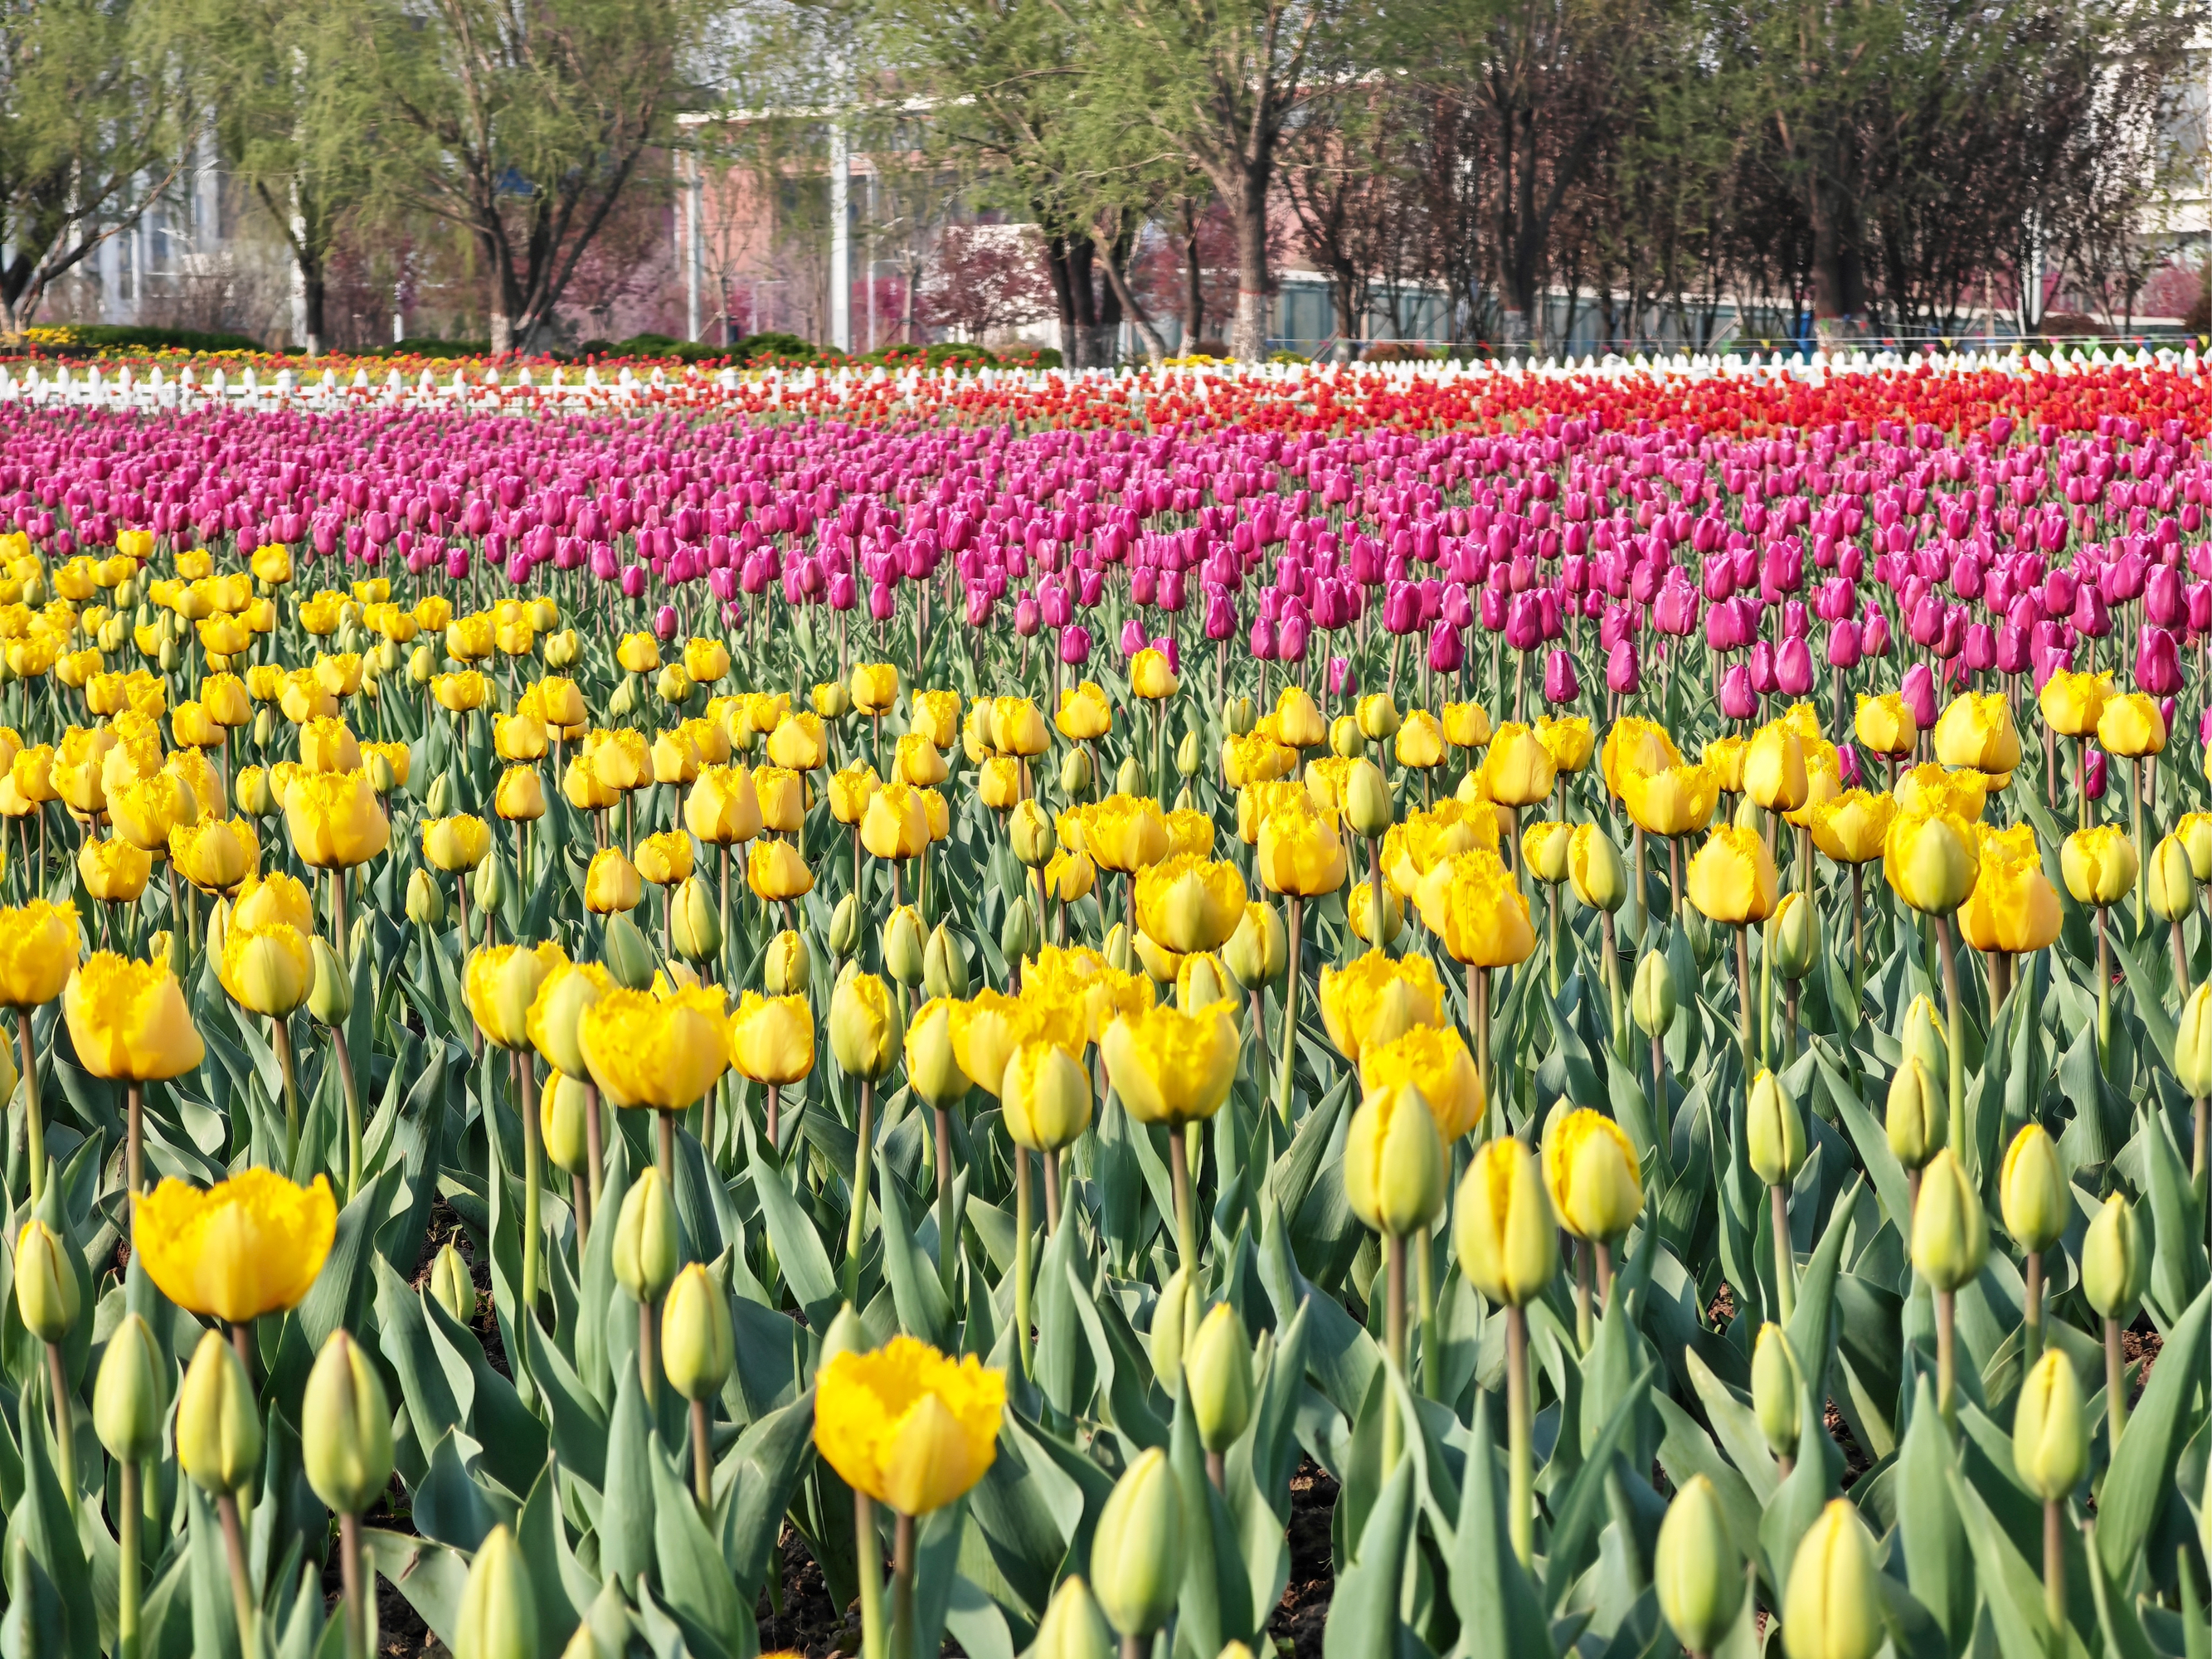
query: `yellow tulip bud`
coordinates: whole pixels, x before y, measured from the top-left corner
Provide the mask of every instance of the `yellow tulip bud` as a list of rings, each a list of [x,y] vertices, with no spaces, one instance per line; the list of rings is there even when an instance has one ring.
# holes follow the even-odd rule
[[[646,1165],[625,1194],[617,1220],[612,1250],[614,1275],[636,1302],[648,1305],[659,1300],[673,1280],[680,1267],[678,1225],[668,1186],[657,1166]]]
[[[82,1304],[78,1271],[72,1248],[42,1220],[34,1216],[25,1223],[17,1237],[15,1266],[15,1293],[19,1314],[30,1334],[42,1342],[61,1343],[76,1324]]]
[[[661,1351],[663,1364],[672,1387],[687,1401],[706,1400],[719,1393],[734,1365],[734,1334],[727,1294],[701,1264],[693,1262],[679,1272],[668,1289],[661,1314]]]
[[[1782,1609],[1784,1645],[1790,1659],[1873,1659],[1887,1638],[1873,1540],[1854,1505],[1846,1498],[1832,1499],[1802,1538],[1791,1565]]]
[[[453,1645],[454,1659],[540,1659],[536,1600],[525,1558],[508,1526],[496,1526],[479,1547],[468,1571]]]
[[[2153,914],[2170,923],[2186,918],[2196,904],[2197,884],[2188,851],[2177,836],[2169,835],[2156,844],[2150,858],[2147,883],[2148,907]]]
[[[1251,1347],[1241,1320],[1228,1302],[1218,1304],[1200,1321],[1182,1361],[1183,1385],[1203,1446],[1210,1452],[1223,1453],[1243,1434],[1255,1405]]]
[[[1887,1096],[1885,1126],[1889,1146],[1901,1164],[1909,1170],[1923,1168],[1946,1143],[1948,1121],[1948,1096],[1917,1054],[1907,1053],[1891,1081]]]
[[[1767,1187],[1785,1186],[1794,1180],[1807,1155],[1806,1133],[1800,1108],[1790,1091],[1771,1072],[1762,1068],[1754,1079],[1749,1094],[1746,1134],[1747,1158],[1754,1175]]]
[[[2123,1194],[2114,1192],[2092,1219],[2083,1238],[2080,1265],[2082,1290],[2090,1304],[2102,1316],[2124,1324],[2130,1321],[2148,1285],[2151,1257],[2135,1207]]]
[[[228,1340],[216,1330],[207,1330],[202,1334],[178,1395],[174,1429],[176,1455],[185,1474],[211,1496],[236,1492],[252,1479],[263,1445],[261,1419],[250,1380]]]
[[[478,1298],[467,1263],[450,1240],[434,1258],[429,1285],[433,1297],[456,1323],[465,1328],[474,1321]]]
[[[1632,983],[1631,1015],[1647,1037],[1662,1038],[1671,1028],[1678,1011],[1678,994],[1671,963],[1663,951],[1647,951],[1638,963]]]
[[[1775,971],[1784,979],[1793,982],[1805,978],[1820,953],[1821,932],[1817,910],[1802,892],[1794,890],[1783,896],[1765,927],[1768,947],[1773,951]]]
[[[1911,1255],[1914,1267],[1936,1291],[1953,1291],[1978,1276],[1986,1259],[1988,1248],[1986,1219],[1980,1197],[1966,1177],[1952,1149],[1945,1147],[1932,1158],[1923,1172],[1920,1194],[1911,1222]]]
[[[1521,1140],[1509,1136],[1487,1141],[1479,1148],[1459,1190],[1454,1221],[1454,1243],[1462,1268],[1475,1288],[1492,1303],[1522,1307],[1542,1293],[1557,1272],[1559,1225],[1545,1187],[1537,1154]]]
[[[1796,1359],[1784,1328],[1770,1321],[1761,1326],[1755,1340],[1751,1370],[1752,1392],[1755,1414],[1770,1451],[1778,1458],[1796,1458],[1799,1449],[1802,1419],[1802,1380]]]
[[[392,1471],[392,1413],[378,1369],[343,1328],[331,1332],[309,1376],[301,1408],[301,1459],[310,1486],[327,1507],[341,1515],[358,1515],[371,1507],[389,1483]]]
[[[2054,1141],[2039,1124],[2024,1125],[2007,1151],[2002,1168],[2000,1192],[2001,1211],[2008,1233],[2023,1250],[2045,1251],[2058,1241],[2069,1220],[2073,1207],[2069,1184],[2060,1166]]]
[[[1708,1653],[1717,1649],[1737,1620],[1745,1586],[1741,1559],[1729,1531],[1717,1491],[1707,1475],[1695,1474],[1680,1486],[1660,1528],[1654,1559],[1654,1588],[1662,1616],[1684,1649],[1694,1653]]]
[[[126,1312],[108,1341],[95,1382],[93,1405],[94,1425],[103,1448],[118,1462],[146,1463],[160,1455],[163,1418],[175,1372],[174,1361],[157,1340],[147,1322],[135,1312]]]
[[[2081,1384],[2070,1358],[2062,1348],[2051,1347],[2027,1371],[2016,1404],[2014,1430],[2014,1460],[2016,1474],[2027,1489],[2047,1503],[2063,1503],[2074,1492],[2088,1468],[2089,1444]]]
[[[2196,1101],[2212,1096],[2212,982],[2197,987],[2184,1004],[2177,1021],[2173,1061],[2174,1074],[2184,1092]]]
[[[1095,1595],[1109,1623],[1125,1637],[1147,1638],[1164,1624],[1176,1605],[1184,1570],[1182,1551],[1182,1499],[1178,1481],[1164,1450],[1156,1447],[1143,1451],[1121,1476],[1103,1508],[1092,1539],[1091,1561]]]
[[[1114,1659],[1117,1650],[1112,1634],[1081,1576],[1071,1574],[1061,1581],[1038,1626],[1031,1659]]]

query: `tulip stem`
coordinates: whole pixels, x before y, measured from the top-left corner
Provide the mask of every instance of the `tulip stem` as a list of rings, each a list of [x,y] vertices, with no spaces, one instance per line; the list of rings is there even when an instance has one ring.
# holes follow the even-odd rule
[[[640,1304],[638,1358],[640,1379],[648,1412],[657,1410],[659,1368],[655,1352],[658,1323],[654,1303],[647,1302]]]
[[[1589,1352],[1594,1340],[1594,1323],[1591,1307],[1592,1260],[1586,1243],[1577,1241],[1583,1246],[1575,1250],[1576,1271],[1575,1298],[1577,1346],[1583,1353]]]
[[[603,1130],[599,1092],[595,1083],[586,1079],[585,1082],[585,1121],[588,1157],[587,1188],[592,1209],[596,1213],[599,1205],[604,1162]]]
[[[1024,1376],[1032,1376],[1030,1316],[1033,1291],[1030,1242],[1034,1227],[1032,1187],[1028,1149],[1018,1144],[1014,1147],[1016,1198],[1015,1322],[1018,1352]]]
[[[1514,1553],[1525,1569],[1533,1560],[1533,1428],[1526,1310],[1515,1304],[1506,1308],[1509,1467],[1509,1531]]]
[[[1852,934],[1851,975],[1853,998],[1851,1008],[1851,1024],[1856,1025],[1863,1018],[1863,979],[1865,955],[1863,942],[1863,866],[1856,863],[1850,865]]]
[[[1770,1188],[1771,1214],[1775,1237],[1774,1248],[1779,1322],[1786,1327],[1790,1322],[1795,1305],[1795,1255],[1790,1223],[1790,1191],[1787,1186],[1778,1182]]]
[[[2043,1323],[2045,1290],[2042,1250],[2030,1249],[2025,1255],[2023,1352],[2024,1363],[2032,1365],[2041,1355],[2045,1346]]]
[[[1961,1150],[1965,1147],[1963,1016],[1957,966],[1956,945],[1950,916],[1938,915],[1933,918],[1938,947],[1941,973],[1947,1001],[1948,1059],[1948,1144]],[[2100,924],[2104,912],[2099,912]]]
[[[521,1298],[525,1317],[536,1318],[542,1254],[541,1190],[542,1187],[541,1131],[538,1114],[529,1099],[528,1070],[522,1049],[511,1052],[511,1076],[515,1109],[521,1121],[524,1147],[524,1252]],[[667,1133],[667,1114],[660,1114],[664,1137]],[[672,1182],[672,1174],[664,1167],[663,1175]],[[358,1114],[349,1113],[349,1135],[352,1120]],[[664,1165],[668,1161],[664,1149]]]
[[[1285,1126],[1292,1122],[1291,1101],[1295,1055],[1295,1033],[1301,973],[1303,899],[1296,894],[1288,896],[1289,919],[1287,957],[1276,1085],[1276,1109]]]
[[[332,1049],[342,1085],[346,1112],[347,1149],[346,1200],[349,1203],[358,1192],[362,1176],[363,1135],[361,1105],[356,1081],[342,1026],[333,1024],[330,1029]]]
[[[1754,1010],[1750,991],[1748,927],[1739,925],[1736,928],[1736,961],[1740,1011],[1739,1027],[1747,1103],[1754,1077]]]
[[[1386,1267],[1384,1299],[1386,1353],[1393,1378],[1402,1383],[1406,1375],[1407,1328],[1406,1311],[1406,1241],[1402,1236],[1387,1231],[1382,1237]],[[1398,1403],[1395,1395],[1385,1401],[1382,1425],[1382,1468],[1395,1469],[1402,1451],[1403,1427]]]
[[[362,1659],[368,1652],[368,1613],[362,1577],[359,1516],[350,1512],[342,1512],[339,1516],[339,1553],[343,1605],[345,1651],[349,1659]],[[125,1496],[126,1508],[131,1500]]]
[[[1934,1293],[1937,1359],[1937,1399],[1940,1413],[1946,1426],[1955,1433],[1957,1426],[1955,1328],[1955,1302],[1954,1291],[1938,1289]]]
[[[2045,1499],[2043,1520],[2045,1610],[2054,1654],[2064,1653],[2068,1625],[2066,1604],[2066,1577],[2063,1503],[2057,1498]]]
[[[853,1498],[864,1659],[884,1659],[881,1573],[881,1545],[872,1515],[873,1501],[866,1493],[854,1489]]]
[[[241,1653],[252,1654],[258,1652],[258,1607],[251,1583],[238,1502],[235,1493],[222,1491],[216,1498],[232,1584],[234,1615]]]
[[[702,1398],[690,1400],[689,1411],[693,1468],[694,1492],[703,1520],[710,1518],[713,1507],[713,1469],[709,1421],[707,1401]]]
[[[933,1108],[933,1147],[936,1166],[936,1218],[938,1228],[940,1284],[950,1304],[956,1279],[957,1234],[952,1214],[951,1197],[951,1145],[948,1112],[942,1107]]]
[[[2112,971],[2110,944],[2107,931],[2108,906],[2096,905],[2094,911],[2098,953],[2097,981],[2098,1010],[2097,1042],[2100,1067],[2109,1066],[2112,1024],[2111,992]],[[1956,1026],[1954,1014],[1954,1048],[1956,1053]],[[1960,1063],[1955,1056],[1953,1062],[1954,1071]]]
[[[53,1397],[52,1417],[57,1445],[57,1474],[72,1516],[76,1514],[77,1495],[73,1429],[70,1404],[70,1392],[60,1344],[46,1343],[49,1379]]]
[[[138,1659],[142,1588],[141,1539],[143,1526],[141,1489],[142,1468],[137,1462],[125,1460],[118,1469],[119,1490],[117,1518],[119,1558],[117,1659]]]
[[[288,1176],[295,1172],[301,1128],[294,1056],[287,1015],[270,1016],[271,1043],[279,1061],[283,1084],[286,1127],[285,1171]],[[131,1178],[131,1190],[138,1190],[137,1171],[134,1169]]]
[[[1424,1398],[1438,1399],[1441,1382],[1436,1328],[1436,1296],[1433,1258],[1434,1237],[1425,1227],[1418,1236],[1414,1261],[1419,1335],[1421,1343],[1420,1391]]]
[[[2128,1410],[2124,1362],[2121,1345],[2121,1328],[2118,1318],[2108,1316],[2104,1319],[2104,1332],[2108,1416],[2107,1462],[2116,1455],[2126,1425]]]
[[[872,1173],[874,1107],[874,1079],[862,1078],[857,1128],[854,1184],[848,1225],[847,1257],[844,1266],[844,1287],[847,1300],[858,1302],[860,1258]]]
[[[1171,1124],[1169,1130],[1170,1160],[1177,1235],[1178,1264],[1186,1270],[1194,1291],[1199,1287],[1199,1228],[1193,1191],[1188,1146],[1182,1127]]]
[[[893,1659],[915,1659],[915,1632],[914,1613],[915,1559],[915,1523],[913,1516],[902,1513],[895,1514],[892,1581],[892,1625],[891,1648]]]

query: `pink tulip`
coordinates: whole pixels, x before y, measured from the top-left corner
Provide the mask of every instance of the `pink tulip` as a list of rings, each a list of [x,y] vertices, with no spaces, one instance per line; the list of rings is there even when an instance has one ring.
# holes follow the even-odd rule
[[[1607,684],[1609,690],[1621,696],[1632,695],[1640,688],[1640,667],[1635,645],[1630,638],[1623,637],[1614,641],[1609,648],[1607,665]]]

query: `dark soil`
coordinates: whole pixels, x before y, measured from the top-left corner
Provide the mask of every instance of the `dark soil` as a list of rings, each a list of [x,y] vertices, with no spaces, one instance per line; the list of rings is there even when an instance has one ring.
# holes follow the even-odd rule
[[[1283,1598],[1268,1623],[1268,1632],[1279,1653],[1290,1659],[1321,1659],[1324,1626],[1333,1591],[1331,1519],[1339,1485],[1309,1458],[1303,1458],[1290,1483],[1291,1513],[1287,1533],[1291,1558],[1288,1583]]]
[[[813,1659],[833,1654],[857,1654],[860,1644],[860,1624],[858,1606],[842,1613],[832,1602],[823,1574],[796,1532],[787,1524],[779,1540],[782,1609],[779,1613],[764,1591],[755,1608],[762,1653],[800,1652]]]

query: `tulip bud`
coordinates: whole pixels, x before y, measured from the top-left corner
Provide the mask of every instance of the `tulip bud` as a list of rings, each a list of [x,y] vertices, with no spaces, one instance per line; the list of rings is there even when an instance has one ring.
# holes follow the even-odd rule
[[[612,1249],[614,1272],[619,1283],[639,1304],[650,1304],[660,1298],[674,1279],[681,1265],[679,1228],[667,1182],[655,1164],[644,1167],[624,1196],[617,1221]]]
[[[2147,867],[2148,905],[2154,915],[2170,923],[2186,918],[2196,904],[2197,885],[2187,850],[2178,836],[2169,835],[2154,847]]]
[[[252,1479],[262,1449],[262,1424],[251,1382],[230,1344],[218,1331],[204,1332],[179,1392],[174,1425],[175,1453],[186,1474],[211,1496],[236,1492]]]
[[[1035,955],[1042,944],[1042,935],[1034,908],[1026,893],[1008,905],[1001,929],[1000,940],[1002,953],[1009,963],[1018,962]]]
[[[870,1346],[869,1340],[859,1316],[850,1302],[842,1304],[823,1335],[817,1370],[825,1368],[841,1353],[867,1352]]]
[[[1785,1186],[1794,1180],[1807,1155],[1806,1133],[1800,1108],[1786,1087],[1768,1070],[1761,1068],[1754,1080],[1749,1095],[1747,1128],[1747,1158],[1754,1174],[1766,1186]]]
[[[2126,1324],[2131,1318],[2148,1284],[2151,1258],[2136,1209],[2123,1194],[2112,1194],[2088,1225],[2082,1242],[2080,1267],[2081,1285],[2085,1296],[2100,1316]]]
[[[1344,1146],[1341,1170],[1346,1197],[1355,1214],[1373,1231],[1401,1238],[1425,1228],[1443,1208],[1449,1163],[1433,1115],[1416,1089],[1401,1086],[1370,1091],[1355,1115]]]
[[[1224,727],[1231,735],[1239,737],[1248,736],[1257,724],[1258,712],[1253,698],[1244,694],[1226,700],[1224,707],[1223,721]]]
[[[1735,1623],[1745,1587],[1742,1562],[1733,1540],[1716,1490],[1708,1476],[1697,1474],[1680,1486],[1660,1528],[1654,1558],[1654,1588],[1662,1616],[1684,1649],[1694,1653],[1711,1653]]]
[[[82,1296],[72,1248],[42,1220],[34,1217],[25,1223],[17,1238],[15,1267],[15,1291],[19,1313],[27,1329],[42,1342],[58,1343],[64,1340],[76,1323],[82,1309]]]
[[[1110,966],[1123,973],[1133,972],[1135,964],[1131,938],[1126,924],[1116,922],[1108,932],[1104,940],[1103,952]]]
[[[1784,895],[1766,925],[1766,945],[1774,953],[1775,971],[1788,981],[1802,980],[1810,970],[1820,947],[1820,927],[1816,909],[1802,893],[1794,890]]]
[[[548,1158],[558,1168],[572,1175],[586,1173],[589,1158],[586,1112],[586,1090],[582,1081],[556,1070],[548,1074],[539,1097],[540,1128]]]
[[[372,1506],[391,1480],[393,1461],[392,1413],[377,1368],[342,1328],[331,1333],[310,1374],[300,1410],[303,1463],[310,1486],[326,1506],[338,1514],[357,1515]]]
[[[693,963],[707,963],[718,957],[724,942],[716,899],[698,875],[685,878],[671,896],[670,941],[678,955]]]
[[[453,1243],[449,1241],[434,1259],[429,1280],[430,1292],[455,1322],[465,1328],[473,1321],[477,1310],[477,1294],[466,1261]]]
[[[1186,1015],[1194,1015],[1219,1001],[1229,1000],[1242,1031],[1243,1006],[1234,981],[1218,957],[1209,952],[1195,952],[1185,957],[1177,975],[1176,1005]]]
[[[811,952],[803,933],[794,929],[780,931],[770,940],[763,957],[763,974],[765,993],[771,997],[807,994],[811,988]]]
[[[1802,1382],[1796,1360],[1783,1328],[1770,1322],[1762,1325],[1756,1338],[1750,1374],[1754,1411],[1769,1449],[1776,1457],[1796,1457],[1800,1443],[1802,1415]]]
[[[1395,820],[1395,801],[1380,769],[1370,760],[1355,760],[1347,769],[1343,787],[1343,799],[1346,821],[1359,836],[1370,840],[1381,837]]]
[[[1846,1498],[1832,1499],[1802,1536],[1791,1565],[1783,1604],[1784,1643],[1790,1659],[1873,1659],[1887,1638],[1873,1541],[1855,1506]]]
[[[437,659],[432,649],[428,644],[417,646],[410,655],[408,662],[408,677],[416,685],[427,685],[437,672]]]
[[[318,935],[310,945],[314,969],[314,980],[307,1001],[315,1020],[326,1026],[340,1025],[349,1017],[353,1004],[352,979],[329,945]]]
[[[1191,1334],[1195,1311],[1187,1270],[1179,1267],[1165,1281],[1154,1307],[1150,1334],[1150,1354],[1157,1378],[1170,1395],[1180,1392],[1188,1338]]]
[[[1032,799],[1018,802],[1008,816],[1008,829],[1011,845],[1017,860],[1028,868],[1036,869],[1048,866],[1059,848],[1056,831],[1051,817],[1037,801]]]
[[[1071,1575],[1061,1581],[1040,1622],[1030,1653],[1032,1659],[1114,1659],[1117,1650],[1113,1636],[1081,1576]]]
[[[1218,1304],[1200,1322],[1184,1357],[1183,1373],[1186,1391],[1202,1445],[1210,1452],[1224,1452],[1243,1434],[1255,1404],[1251,1347],[1236,1310],[1225,1302]]]
[[[1114,793],[1130,797],[1146,796],[1150,793],[1143,768],[1137,757],[1133,754],[1125,757],[1116,770]]]
[[[1916,1270],[1938,1291],[1954,1291],[1978,1275],[1988,1255],[1987,1224],[1980,1197],[1960,1165],[1952,1149],[1946,1147],[1938,1152],[1923,1171],[1920,1193],[1911,1221],[1911,1258]]]
[[[884,971],[899,984],[911,988],[921,981],[925,966],[926,939],[921,917],[913,906],[904,905],[894,909],[884,927],[880,940]]]
[[[1287,935],[1279,915],[1271,905],[1248,901],[1243,918],[1221,951],[1223,962],[1240,986],[1248,991],[1261,988],[1283,976],[1287,963]]]
[[[860,939],[860,919],[856,900],[853,895],[848,894],[841,899],[833,912],[829,934],[829,942],[834,958],[840,960],[849,958],[855,953]]]
[[[686,1266],[670,1285],[661,1315],[662,1361],[672,1387],[684,1398],[695,1401],[710,1398],[720,1391],[735,1364],[733,1328],[727,1296],[701,1263]]]
[[[2040,1125],[2028,1124],[2021,1130],[2008,1150],[2002,1169],[2000,1189],[2001,1211],[2008,1232],[2024,1251],[2042,1251],[2050,1249],[2061,1237],[2072,1211],[2070,1192],[2051,1136]]]
[[[1175,762],[1179,775],[1186,780],[1194,777],[1200,770],[1203,763],[1202,745],[1199,732],[1195,727],[1186,731],[1176,749]]]
[[[609,915],[605,921],[602,945],[603,962],[618,986],[629,990],[645,990],[651,986],[654,971],[653,954],[639,930],[625,912]]]
[[[405,914],[411,923],[419,927],[434,927],[442,924],[445,906],[441,892],[427,871],[418,868],[410,874],[405,891]]]
[[[931,933],[924,950],[922,979],[923,990],[927,997],[964,1000],[969,991],[969,977],[964,952],[946,923],[940,922]]]
[[[2015,1410],[2014,1454],[2015,1472],[2024,1486],[2047,1503],[2063,1503],[2073,1492],[2087,1469],[2089,1449],[2081,1383],[2070,1359],[2062,1348],[2052,1347],[2031,1368],[2023,1382]]]
[[[609,713],[618,720],[629,715],[635,710],[639,700],[636,687],[637,684],[635,677],[625,673],[609,702]]]
[[[1948,1133],[1948,1106],[1947,1097],[1918,1056],[1907,1053],[1891,1081],[1887,1097],[1885,1124],[1889,1146],[1901,1164],[1909,1170],[1921,1169],[1944,1146]]]
[[[477,866],[472,878],[473,896],[478,906],[486,913],[495,912],[504,905],[507,884],[503,862],[496,852],[490,852]]]
[[[275,730],[275,717],[270,709],[265,706],[257,713],[252,729],[256,748],[265,750],[272,740]],[[258,815],[266,816],[265,811]]]
[[[2185,1002],[2177,1021],[2173,1060],[2174,1074],[2185,1094],[2197,1101],[2212,1095],[2212,981],[2197,987]]]
[[[1093,1535],[1091,1555],[1094,1593],[1109,1623],[1125,1637],[1148,1638],[1165,1623],[1176,1605],[1184,1565],[1182,1552],[1182,1499],[1178,1482],[1164,1451],[1157,1447],[1146,1449],[1128,1468],[1105,1503]]]
[[[1670,1030],[1678,1010],[1678,992],[1671,964],[1663,951],[1649,951],[1638,963],[1632,983],[1630,1010],[1637,1025],[1650,1038],[1662,1038]]]
[[[158,1343],[146,1321],[135,1312],[126,1312],[108,1341],[94,1384],[92,1419],[103,1448],[118,1462],[144,1463],[161,1454],[162,1422],[174,1370],[173,1362]]]
[[[424,801],[424,815],[427,819],[442,819],[452,815],[455,788],[450,770],[442,771],[430,782]]]
[[[1333,754],[1338,757],[1349,760],[1361,758],[1364,754],[1367,740],[1360,731],[1356,718],[1352,715],[1341,715],[1332,720],[1328,729],[1328,744]]]
[[[1625,902],[1629,890],[1629,876],[1618,848],[1602,830],[1593,825],[1576,827],[1569,840],[1568,873],[1577,897],[1592,908],[1611,914],[1618,911]]]
[[[1899,1041],[1905,1054],[1919,1058],[1931,1079],[1948,1079],[1949,1050],[1947,1024],[1931,1000],[1924,994],[1916,996],[1907,1010]]]
[[[0,1041],[0,1103],[11,1100],[20,1079],[20,1073],[14,1061],[12,1050],[7,1043]],[[219,959],[220,952],[216,951],[212,953]]]
[[[1091,792],[1094,781],[1094,769],[1089,750],[1080,747],[1070,748],[1061,764],[1060,780],[1061,793],[1071,799],[1080,799]]]
[[[481,1544],[469,1569],[453,1645],[454,1659],[540,1659],[536,1601],[525,1557],[507,1525],[496,1526]]]

